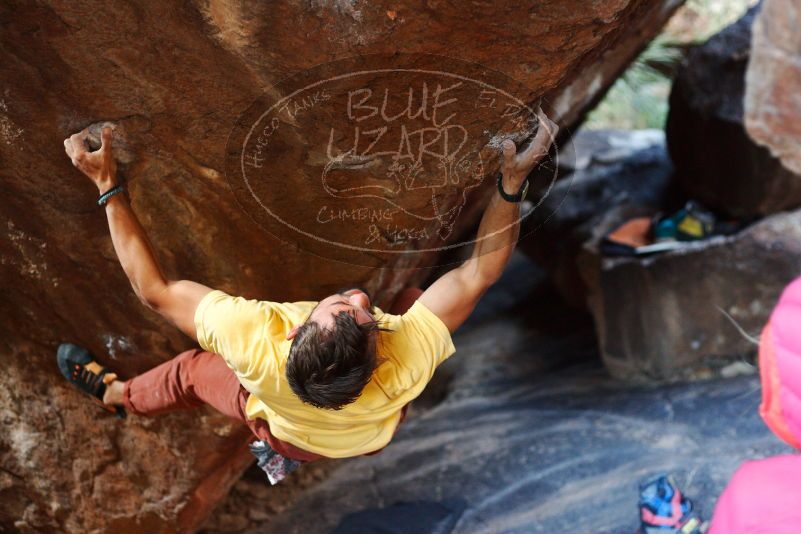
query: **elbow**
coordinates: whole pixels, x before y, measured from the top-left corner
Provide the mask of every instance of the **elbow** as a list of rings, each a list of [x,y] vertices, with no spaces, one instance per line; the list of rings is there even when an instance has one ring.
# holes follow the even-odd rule
[[[484,269],[478,269],[474,275],[475,283],[482,288],[482,292],[485,291],[499,281],[503,273],[503,269],[498,269],[493,266],[484,266]]]
[[[464,285],[482,293],[497,282],[500,278],[502,272],[496,272],[493,270],[489,270],[480,265],[474,260],[469,260],[462,265]]]
[[[150,309],[154,311],[158,311],[157,301],[150,296],[142,293],[136,290],[136,295],[141,304]]]
[[[477,277],[477,282],[481,289],[482,293],[498,282],[501,276],[501,273],[483,273]]]
[[[146,307],[158,313],[161,308],[162,296],[163,292],[149,288],[139,288],[135,287],[134,291],[139,301]]]

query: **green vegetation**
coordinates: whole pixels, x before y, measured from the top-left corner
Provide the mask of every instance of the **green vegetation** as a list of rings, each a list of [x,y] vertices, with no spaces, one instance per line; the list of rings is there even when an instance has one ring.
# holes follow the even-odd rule
[[[748,8],[755,4],[755,0],[689,0],[671,19],[660,35],[655,38],[624,74],[617,80],[601,103],[589,115],[583,127],[594,129],[607,128],[640,129],[645,128],[663,128],[668,110],[668,98],[673,75],[683,56],[683,51],[692,45],[701,43],[742,16]]]

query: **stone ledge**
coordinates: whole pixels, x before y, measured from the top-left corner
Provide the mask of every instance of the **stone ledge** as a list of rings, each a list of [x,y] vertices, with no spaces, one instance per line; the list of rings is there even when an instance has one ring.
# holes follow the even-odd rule
[[[720,237],[689,244],[686,248],[646,258],[600,259],[595,288],[590,297],[590,307],[594,317],[603,359],[611,374],[626,380],[667,380],[703,377],[717,373],[728,363],[753,357],[756,351],[754,344],[740,334],[721,310],[725,311],[748,333],[757,336],[767,320],[784,286],[801,272],[801,210],[773,215],[730,237]],[[592,276],[592,272],[584,269],[583,276]]]

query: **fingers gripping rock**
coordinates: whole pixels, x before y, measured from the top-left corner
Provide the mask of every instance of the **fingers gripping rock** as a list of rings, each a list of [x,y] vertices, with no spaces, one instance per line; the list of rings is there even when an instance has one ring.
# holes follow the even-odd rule
[[[100,121],[90,124],[87,128],[87,133],[85,139],[87,150],[94,151],[99,150],[103,143],[103,128],[110,128],[112,133],[111,138],[112,138],[113,154],[118,163],[127,164],[131,162],[136,158],[129,139],[133,129],[134,136],[138,128],[131,128],[130,120],[124,119],[120,121]]]

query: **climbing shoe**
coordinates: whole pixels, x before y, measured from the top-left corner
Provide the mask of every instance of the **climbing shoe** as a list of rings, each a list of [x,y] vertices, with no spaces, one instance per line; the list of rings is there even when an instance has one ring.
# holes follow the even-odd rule
[[[684,207],[671,215],[658,218],[654,225],[654,237],[657,242],[669,240],[688,241],[702,240],[712,236],[725,234],[723,225],[710,210],[705,208],[695,201],[691,200],[686,203]]]
[[[682,495],[673,477],[665,474],[661,474],[640,484],[640,492],[639,507],[641,524],[639,534],[704,534],[708,527],[708,523],[701,520],[693,511],[693,505],[691,500]]]
[[[107,370],[96,361],[88,350],[79,346],[69,343],[62,343],[57,349],[57,362],[62,375],[74,386],[88,395],[105,410],[115,414],[118,418],[124,418],[127,414],[122,406],[111,406],[102,402],[108,384],[117,379],[117,375]]]

